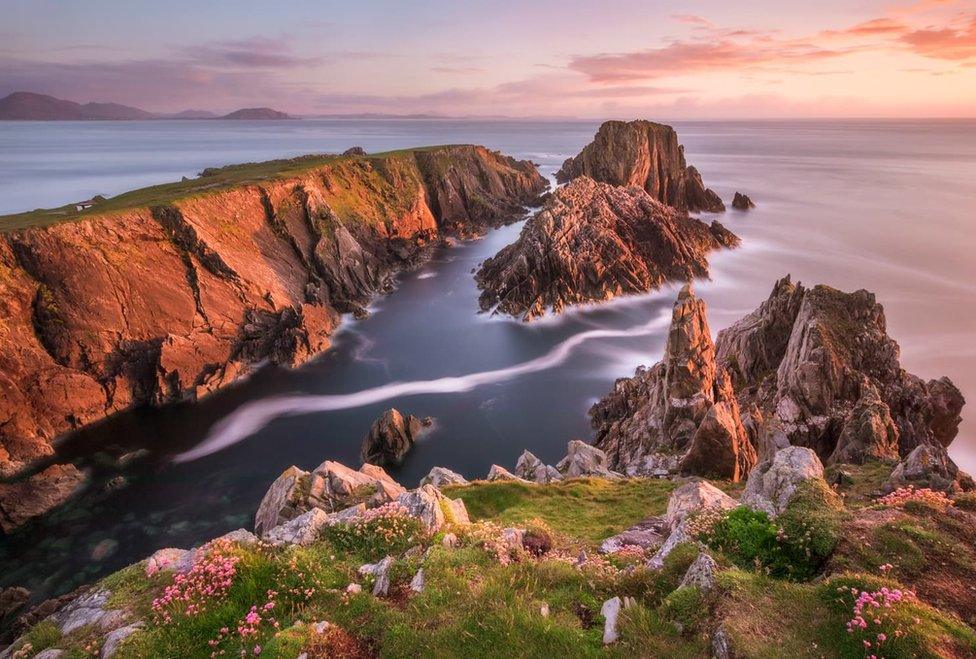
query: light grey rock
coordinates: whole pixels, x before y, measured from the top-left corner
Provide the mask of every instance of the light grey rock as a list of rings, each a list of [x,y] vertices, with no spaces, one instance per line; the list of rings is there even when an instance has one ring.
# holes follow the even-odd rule
[[[388,556],[377,563],[364,565],[359,568],[359,573],[364,576],[370,575],[374,577],[374,584],[372,594],[378,597],[387,595],[390,586],[389,571],[394,561],[393,556]]]
[[[423,592],[425,586],[425,582],[424,569],[420,568],[412,579],[409,586],[412,591],[418,593]]]
[[[519,458],[516,464],[516,475],[526,480],[542,484],[562,480],[562,475],[553,467],[549,465],[545,465],[542,461],[529,451],[525,449]]]
[[[406,509],[408,515],[419,520],[428,532],[437,532],[445,523],[446,517],[440,501],[445,498],[438,489],[431,485],[425,485],[413,491],[402,494],[395,500]]]
[[[100,659],[109,659],[115,655],[123,641],[143,627],[145,624],[140,621],[126,626],[115,629],[106,635],[100,653]]]
[[[523,547],[523,543],[525,531],[522,529],[511,527],[509,527],[502,530],[502,537],[511,550],[521,550]]]
[[[687,520],[683,519],[673,530],[662,545],[655,554],[648,562],[647,567],[653,570],[661,569],[667,556],[679,545],[686,542],[695,542],[687,530]]]
[[[670,496],[666,513],[665,520],[669,528],[673,530],[690,514],[709,509],[715,509],[726,510],[734,508],[738,505],[735,500],[707,481],[696,480],[684,484],[675,489]]]
[[[614,643],[619,639],[619,634],[617,630],[618,620],[620,612],[623,608],[623,602],[620,597],[616,596],[604,602],[601,608],[601,614],[605,619],[603,639],[603,644],[608,645]]]
[[[456,534],[452,533],[446,533],[443,537],[441,543],[443,547],[448,548],[455,548],[458,544],[458,538]]]
[[[252,546],[258,543],[259,541],[258,537],[253,533],[242,528],[227,533],[216,539],[219,540],[223,540],[243,546]]]
[[[332,623],[328,621],[318,621],[320,622],[313,623],[312,627],[316,634],[320,635],[325,633],[328,629],[332,627]]]
[[[357,594],[362,592],[362,586],[357,583],[351,583],[346,587],[345,592],[351,594]]]
[[[420,482],[420,486],[429,484],[439,488],[449,485],[460,485],[458,486],[468,485],[470,482],[461,475],[449,469],[442,467],[433,467],[428,474]]]
[[[611,471],[608,467],[608,459],[605,452],[596,447],[578,440],[571,440],[567,447],[567,455],[555,466],[559,473],[568,478],[581,477],[622,478],[621,474]]]
[[[953,462],[944,448],[936,445],[922,444],[915,448],[896,466],[891,475],[889,483],[889,489],[913,485],[917,487],[928,487],[932,489],[951,492],[957,489],[956,483],[960,473],[957,465]]]
[[[370,464],[364,464],[358,471],[334,461],[324,461],[312,474],[308,499],[310,506],[318,507],[328,512],[334,512],[362,502],[368,507],[375,507],[394,500],[406,490],[394,480],[380,467]]]
[[[813,450],[804,447],[790,446],[776,452],[772,460],[766,461],[756,466],[750,474],[741,501],[743,505],[765,512],[773,517],[783,512],[801,484],[812,479],[824,480],[824,469],[822,463]]]
[[[734,654],[731,639],[727,631],[724,626],[720,625],[713,634],[712,641],[712,657],[715,659],[734,659]]]
[[[48,648],[35,655],[34,654],[34,659],[58,659],[63,655],[64,651],[60,649],[54,648]]]
[[[272,484],[264,495],[256,513],[254,527],[257,534],[262,536],[272,529],[295,518],[308,510],[309,506],[307,498],[309,490],[311,475],[295,466],[291,466],[282,473]]]
[[[660,545],[671,531],[663,517],[650,517],[632,526],[620,533],[605,539],[598,550],[603,554],[611,554],[615,553],[625,546],[636,546],[646,549]]]
[[[696,559],[689,567],[686,572],[680,585],[682,587],[696,587],[704,593],[710,590],[716,585],[716,575],[718,566],[714,559],[706,552],[702,551]]]
[[[267,532],[264,539],[274,546],[293,545],[306,546],[313,543],[318,537],[322,529],[330,523],[330,517],[324,510],[314,508],[292,520],[274,528]]]
[[[71,602],[48,618],[58,627],[63,635],[68,635],[73,631],[82,627],[96,624],[106,615],[107,611],[105,607],[110,595],[110,591],[99,589],[85,593]]]
[[[156,551],[147,559],[145,571],[147,575],[151,576],[159,572],[164,571],[179,573],[187,571],[191,568],[194,551],[175,548],[164,548]]]
[[[505,481],[513,481],[527,483],[528,481],[512,473],[503,467],[493,463],[485,479],[490,482]]]

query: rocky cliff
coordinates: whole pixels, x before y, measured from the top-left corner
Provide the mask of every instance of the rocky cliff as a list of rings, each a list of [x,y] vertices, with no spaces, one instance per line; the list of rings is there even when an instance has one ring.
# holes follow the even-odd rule
[[[684,281],[708,275],[707,253],[713,250],[738,246],[739,239],[717,222],[706,224],[658,201],[641,188],[609,185],[584,176],[575,179],[549,196],[542,210],[529,220],[516,241],[485,262],[475,277],[483,291],[480,298],[481,308],[521,316],[526,320],[543,315],[548,308],[557,313],[568,305],[608,299],[624,294],[650,291],[669,281]]]
[[[193,181],[130,193],[70,220],[51,224],[51,215],[10,217],[0,243],[0,474],[10,476],[35,459],[52,454],[51,441],[59,434],[132,406],[197,398],[234,380],[263,361],[296,366],[326,348],[342,312],[360,312],[371,296],[390,287],[394,273],[417,262],[438,234],[478,234],[492,225],[515,219],[547,186],[533,165],[476,146],[451,146],[365,156],[308,158],[211,170]]]
[[[683,147],[679,144],[675,130],[670,126],[643,120],[629,122],[609,121],[602,124],[594,138],[577,156],[566,160],[556,175],[557,182],[564,183],[583,175],[613,185],[640,187],[658,201],[681,210],[718,212],[726,209],[716,193],[705,187],[697,169],[686,164]]]
[[[634,377],[618,380],[613,390],[590,410],[598,446],[607,452],[612,468],[632,473],[683,472],[739,477],[745,466],[791,444],[812,448],[827,463],[861,463],[869,459],[895,462],[904,457],[903,473],[921,460],[945,465],[933,485],[951,490],[962,477],[944,451],[957,433],[964,397],[947,377],[926,382],[900,368],[898,344],[887,335],[884,311],[867,290],[845,293],[823,285],[807,288],[786,278],[776,283],[771,295],[757,310],[721,332],[713,346],[703,304],[686,288],[677,300],[664,360],[650,369],[640,368]],[[915,453],[918,447],[927,447],[925,455]]]
[[[708,475],[737,481],[744,478],[757,461],[757,454],[742,423],[740,411],[728,373],[716,365],[716,349],[711,337],[704,302],[695,296],[690,285],[685,285],[676,300],[663,361],[648,369],[641,367],[633,377],[618,380],[609,394],[589,411],[596,434],[596,445],[607,453],[611,468],[633,474],[664,475],[681,472]]]

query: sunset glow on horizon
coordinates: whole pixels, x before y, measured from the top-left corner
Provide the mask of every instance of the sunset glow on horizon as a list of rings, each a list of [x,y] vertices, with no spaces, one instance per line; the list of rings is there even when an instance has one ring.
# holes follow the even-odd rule
[[[0,49],[0,97],[15,91],[33,91],[81,102],[117,102],[159,112],[199,109],[221,112],[247,106],[268,106],[294,114],[419,113],[460,116],[569,117],[645,116],[665,119],[795,117],[976,117],[976,0],[824,2],[798,8],[782,2],[723,3],[716,0],[677,3],[626,1],[595,3],[537,2],[410,3],[270,2],[203,3],[178,0],[168,3],[57,2],[53,0],[8,0],[4,5],[3,45]]]

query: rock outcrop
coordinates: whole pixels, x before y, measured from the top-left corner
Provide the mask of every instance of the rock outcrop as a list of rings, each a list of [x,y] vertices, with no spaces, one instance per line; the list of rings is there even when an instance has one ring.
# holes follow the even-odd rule
[[[433,467],[429,473],[420,482],[419,486],[430,484],[436,487],[440,488],[447,485],[468,485],[469,481],[460,474],[444,467]]]
[[[590,409],[591,419],[596,432],[595,444],[607,453],[611,468],[631,474],[656,475],[687,473],[739,480],[744,479],[757,460],[756,452],[741,421],[741,415],[728,372],[716,366],[716,351],[707,321],[705,304],[695,296],[690,285],[685,285],[676,300],[663,361],[648,369],[640,367],[634,377],[619,379],[609,394]]]
[[[825,463],[862,462],[868,459],[896,461],[922,444],[945,449],[957,434],[964,397],[947,377],[926,382],[900,368],[898,345],[887,334],[883,309],[868,291],[846,293],[821,285],[808,289],[785,278],[776,284],[771,295],[757,310],[721,332],[712,344],[703,304],[685,289],[676,303],[664,361],[651,368],[639,368],[634,377],[618,380],[613,391],[590,410],[597,436],[595,443],[609,454],[612,468],[632,473],[657,475],[682,472],[738,479],[744,477],[757,459],[772,460],[775,452],[790,445],[809,447]]]
[[[735,194],[731,205],[734,209],[742,211],[748,210],[755,207],[755,204],[750,197],[737,191]]]
[[[412,415],[403,416],[399,410],[392,408],[384,412],[382,416],[373,423],[368,434],[364,439],[361,450],[362,462],[378,465],[398,464],[412,447],[425,425],[424,420]],[[431,425],[428,418],[426,425]]]
[[[560,184],[584,176],[616,186],[633,186],[641,188],[658,201],[683,211],[724,211],[724,205],[718,195],[705,187],[698,171],[685,163],[684,151],[673,128],[669,126],[642,120],[629,122],[609,121],[602,124],[594,138],[577,156],[566,160],[555,176]]]
[[[717,222],[707,224],[660,202],[640,188],[614,186],[582,176],[551,194],[542,209],[526,223],[518,239],[484,262],[476,275],[479,287],[483,289],[480,300],[481,309],[519,316],[526,320],[541,316],[548,310],[558,313],[569,305],[606,300],[622,295],[651,291],[670,281],[685,281],[708,275],[708,253],[716,249],[737,247],[739,239]]]
[[[746,412],[756,445],[767,459],[774,450],[788,444],[809,447],[826,463],[847,462],[860,463],[867,459],[896,460],[923,444],[946,448],[957,434],[964,398],[948,378],[925,381],[901,368],[898,344],[887,334],[884,311],[872,293],[863,290],[847,293],[822,285],[807,288],[787,277],[776,283],[769,298],[755,311],[718,334],[717,363],[729,372],[742,410]]]
[[[765,512],[773,518],[784,511],[800,486],[807,481],[824,479],[824,466],[813,450],[803,447],[791,446],[780,450],[770,459],[756,466],[749,475],[746,487],[741,498],[742,505]]]
[[[471,235],[522,216],[524,204],[533,202],[547,185],[534,166],[476,146],[451,146],[381,155],[302,159],[278,163],[281,176],[240,184],[247,166],[218,169],[177,187],[171,198],[155,205],[126,207],[115,200],[114,210],[85,213],[62,222],[58,216],[29,224],[10,221],[0,239],[0,316],[0,477],[20,473],[37,459],[52,455],[51,440],[68,431],[130,407],[199,398],[268,361],[293,367],[325,349],[342,312],[361,312],[371,296],[388,289],[394,273],[421,260],[440,234]]]
[[[562,480],[562,474],[553,466],[544,464],[541,460],[526,449],[518,459],[516,465],[516,475],[523,479],[543,484]]]

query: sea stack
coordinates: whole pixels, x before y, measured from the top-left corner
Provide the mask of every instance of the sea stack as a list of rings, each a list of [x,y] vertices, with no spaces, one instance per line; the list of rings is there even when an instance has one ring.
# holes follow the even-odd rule
[[[432,424],[429,418],[423,420],[412,415],[404,416],[398,409],[392,408],[384,412],[382,416],[373,423],[368,434],[364,439],[361,450],[362,462],[383,466],[400,463],[406,454],[412,447],[424,427]]]
[[[516,241],[485,261],[475,277],[483,291],[480,298],[481,308],[518,316],[528,320],[543,315],[548,310],[558,313],[567,305],[606,300],[625,294],[647,292],[669,281],[684,281],[708,275],[707,255],[710,251],[738,246],[740,240],[718,222],[707,224],[660,202],[641,188],[610,185],[584,176],[575,179],[549,196],[542,210],[529,220]]]
[[[731,205],[734,209],[742,211],[748,210],[754,208],[755,204],[750,197],[737,191],[735,194]]]
[[[679,144],[677,134],[671,126],[643,120],[628,121],[608,121],[603,123],[592,141],[577,156],[567,159],[556,174],[557,182],[564,183],[582,176],[587,176],[599,182],[620,186],[635,186],[641,188],[658,201],[683,211],[724,211],[725,207],[718,195],[704,186],[698,170],[686,164],[683,147]]]

